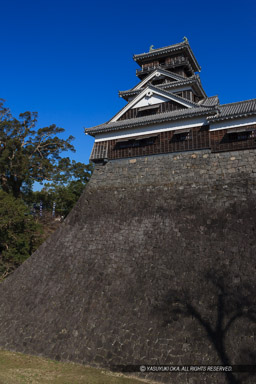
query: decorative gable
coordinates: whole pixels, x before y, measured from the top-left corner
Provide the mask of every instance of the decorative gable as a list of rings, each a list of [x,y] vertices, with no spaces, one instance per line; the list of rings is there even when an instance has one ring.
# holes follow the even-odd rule
[[[125,114],[120,117],[119,120],[133,119],[136,118],[159,114],[159,113],[175,111],[177,110],[184,109],[184,106],[175,102],[171,100],[161,103],[143,106],[136,108],[132,108],[128,110]]]
[[[178,106],[171,110],[190,108],[197,106],[196,104],[192,102],[174,94],[160,89],[152,86],[149,86],[141,91],[141,92],[116,115],[109,122],[115,122],[119,120],[122,120],[124,115],[129,115],[128,111],[130,110],[148,107],[149,108],[155,105],[159,105],[169,103],[174,104]],[[132,118],[134,114],[130,114],[131,116],[127,118]]]
[[[169,98],[156,94],[151,91],[149,91],[146,95],[133,106],[131,107],[133,108],[137,108],[154,105],[155,104],[157,104],[169,101]]]

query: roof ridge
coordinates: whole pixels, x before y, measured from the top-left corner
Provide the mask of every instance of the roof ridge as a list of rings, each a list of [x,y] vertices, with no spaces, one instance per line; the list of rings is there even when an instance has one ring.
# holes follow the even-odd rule
[[[250,99],[242,101],[235,102],[223,104],[219,105],[219,107],[231,105],[244,103],[254,101],[256,102],[256,98],[252,99]]]
[[[188,43],[183,41],[183,42],[178,43],[166,46],[160,48],[152,49],[152,51],[140,53],[141,54],[134,54],[133,57],[142,55],[150,53],[157,51],[163,50],[166,49],[173,47],[176,47],[182,45],[189,45]]]

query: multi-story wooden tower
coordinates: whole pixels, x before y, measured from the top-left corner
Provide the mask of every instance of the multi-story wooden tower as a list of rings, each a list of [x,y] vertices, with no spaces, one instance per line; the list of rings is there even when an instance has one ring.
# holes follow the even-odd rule
[[[140,82],[131,89],[119,92],[119,96],[125,99],[129,103],[106,123],[95,127],[86,129],[85,132],[95,137],[95,142],[91,156],[91,161],[98,162],[114,159],[190,150],[209,149],[213,152],[250,148],[256,148],[256,99],[231,104],[221,105],[217,96],[207,97],[201,83],[199,75],[200,67],[194,55],[186,38],[184,38],[184,42],[158,49],[150,48],[150,52],[134,55],[133,59],[137,62],[140,67],[136,72]]]

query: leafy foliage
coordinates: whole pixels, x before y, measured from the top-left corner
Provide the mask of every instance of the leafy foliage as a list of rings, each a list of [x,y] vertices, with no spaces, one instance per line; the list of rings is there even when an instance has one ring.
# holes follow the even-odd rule
[[[41,234],[42,232],[40,224],[36,223],[32,216],[28,214],[28,209],[24,202],[20,199],[16,199],[11,195],[1,190],[0,191],[0,277],[9,274],[31,255],[41,243]]]
[[[65,217],[70,211],[78,200],[90,178],[93,171],[93,164],[89,163],[88,165],[65,158],[60,160],[56,173],[53,177],[51,183],[46,183],[41,191],[29,193],[25,198],[26,202],[31,206],[33,202],[39,204],[41,200],[45,211],[45,209],[51,212],[54,202],[56,206],[56,214]]]
[[[32,186],[35,181],[42,182],[45,180],[51,180],[58,169],[60,160],[65,163],[65,159],[61,159],[60,153],[69,150],[74,151],[74,147],[71,143],[74,137],[70,136],[66,140],[59,138],[57,135],[65,131],[53,124],[53,125],[35,130],[38,116],[36,112],[26,112],[19,115],[19,119],[13,118],[8,109],[4,107],[3,101],[0,101],[0,185],[5,192],[11,193],[16,197],[20,197],[22,192],[26,193]]]
[[[0,99],[0,280],[12,271],[31,255],[47,236],[55,230],[58,223],[54,222],[51,213],[54,202],[56,206],[56,214],[65,217],[77,201],[90,177],[93,170],[92,164],[86,165],[80,162],[71,161],[68,157],[60,157],[63,151],[76,151],[71,143],[74,138],[70,135],[66,140],[57,136],[65,131],[53,124],[48,127],[36,129],[38,117],[36,112],[26,112],[19,115],[19,119],[14,118],[4,105],[4,101]],[[36,202],[39,207],[39,202],[43,202],[44,214],[38,225],[38,216],[33,208]],[[42,183],[48,182],[40,192],[33,192],[32,188],[35,181]]]

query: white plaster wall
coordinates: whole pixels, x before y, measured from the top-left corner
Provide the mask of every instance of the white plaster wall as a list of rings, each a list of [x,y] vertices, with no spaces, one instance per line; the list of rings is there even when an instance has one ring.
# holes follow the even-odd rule
[[[210,130],[213,131],[218,130],[245,126],[246,125],[256,124],[256,117],[254,116],[250,117],[237,119],[231,119],[226,121],[222,121],[210,124]]]
[[[170,122],[148,126],[149,125],[142,126],[135,128],[119,131],[114,132],[102,133],[95,136],[95,142],[98,142],[123,138],[136,136],[145,134],[145,135],[153,133],[157,133],[174,130],[178,129],[191,128],[195,126],[201,126],[208,123],[205,117],[199,117],[193,119]]]
[[[148,106],[165,102],[169,101],[170,100],[166,98],[159,95],[154,94],[150,97],[148,97],[146,96],[133,106],[132,109],[141,107],[146,106]]]

